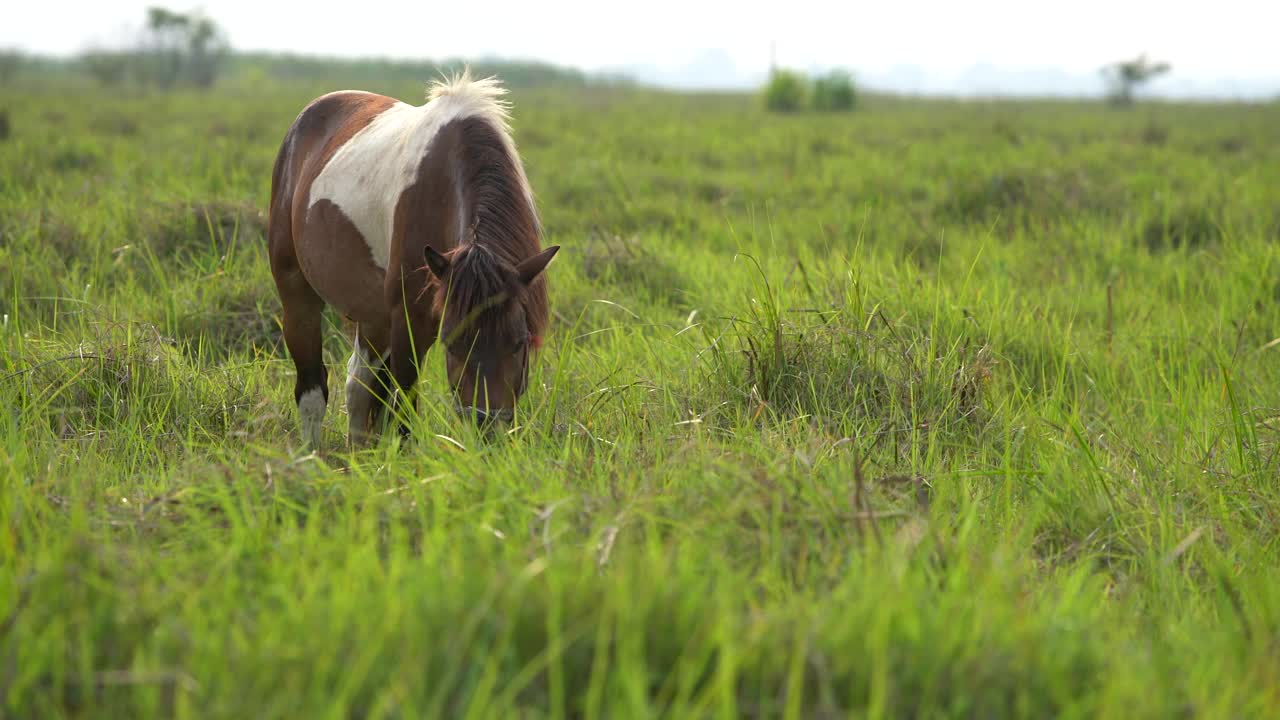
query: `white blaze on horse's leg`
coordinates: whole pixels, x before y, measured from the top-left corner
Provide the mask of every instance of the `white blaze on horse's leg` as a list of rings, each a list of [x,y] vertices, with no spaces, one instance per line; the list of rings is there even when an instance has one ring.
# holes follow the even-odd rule
[[[375,370],[370,364],[368,355],[358,341],[349,360],[345,388],[348,416],[348,438],[352,445],[362,443],[367,439],[369,431],[369,421],[375,400],[371,388],[376,379]]]
[[[301,429],[304,440],[309,448],[313,450],[319,449],[323,422],[326,409],[326,404],[323,390],[319,387],[314,387],[302,394],[298,401],[298,407]]]

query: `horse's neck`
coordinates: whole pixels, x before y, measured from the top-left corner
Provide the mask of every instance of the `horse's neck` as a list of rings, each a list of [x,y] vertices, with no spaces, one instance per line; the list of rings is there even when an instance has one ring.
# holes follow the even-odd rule
[[[513,147],[503,131],[481,118],[467,118],[463,121],[471,124],[458,134],[462,144],[455,156],[460,164],[455,169],[454,182],[462,181],[466,186],[457,188],[460,212],[459,225],[459,244],[479,245],[514,265],[527,255],[525,244],[531,228],[525,226],[534,218],[531,195]]]

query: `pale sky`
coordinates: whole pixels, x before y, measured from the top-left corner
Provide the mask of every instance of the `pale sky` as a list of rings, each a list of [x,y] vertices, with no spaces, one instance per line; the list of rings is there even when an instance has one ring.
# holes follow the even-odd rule
[[[455,1],[317,0],[278,3],[270,0],[207,0],[198,6],[225,28],[234,47],[336,55],[423,58],[496,56],[540,59],[587,69],[648,65],[674,72],[714,50],[733,62],[737,73],[762,74],[768,66],[771,41],[776,43],[779,63],[801,68],[838,66],[873,75],[904,65],[946,76],[984,64],[1003,70],[1047,70],[1096,75],[1101,65],[1144,52],[1173,64],[1174,74],[1186,79],[1275,81],[1280,94],[1280,56],[1274,36],[1280,24],[1280,3],[1269,0],[1219,0],[1193,3],[1146,0],[1083,0],[1052,2],[1013,0],[827,2],[787,0],[766,3],[644,0],[623,3],[594,0]],[[111,0],[19,2],[6,12],[0,31],[0,46],[67,56],[93,44],[110,45],[127,36],[127,28],[140,25],[149,2]],[[169,8],[189,10],[197,3],[173,2]]]

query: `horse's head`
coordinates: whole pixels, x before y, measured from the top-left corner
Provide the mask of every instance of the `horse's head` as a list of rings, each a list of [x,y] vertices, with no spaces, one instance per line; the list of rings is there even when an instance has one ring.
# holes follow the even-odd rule
[[[554,245],[515,265],[504,261],[491,251],[479,246],[469,245],[444,256],[428,245],[424,250],[427,267],[439,281],[434,301],[447,357],[446,364],[458,411],[482,423],[491,420],[511,421],[516,403],[526,388],[529,352],[541,342],[531,331],[525,300],[530,287],[560,248]]]

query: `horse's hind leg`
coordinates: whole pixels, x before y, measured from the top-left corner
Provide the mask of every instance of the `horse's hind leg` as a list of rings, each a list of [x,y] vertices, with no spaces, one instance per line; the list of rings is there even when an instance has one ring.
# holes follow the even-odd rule
[[[387,333],[359,324],[356,331],[352,355],[349,362],[345,389],[348,414],[348,442],[353,448],[367,443],[378,434],[383,415],[390,382],[389,371],[386,363]]]
[[[304,442],[313,450],[319,449],[328,396],[327,373],[323,358],[322,317],[324,302],[304,277],[292,253],[272,253],[271,267],[282,302],[284,340],[295,365],[297,376],[294,393]]]

